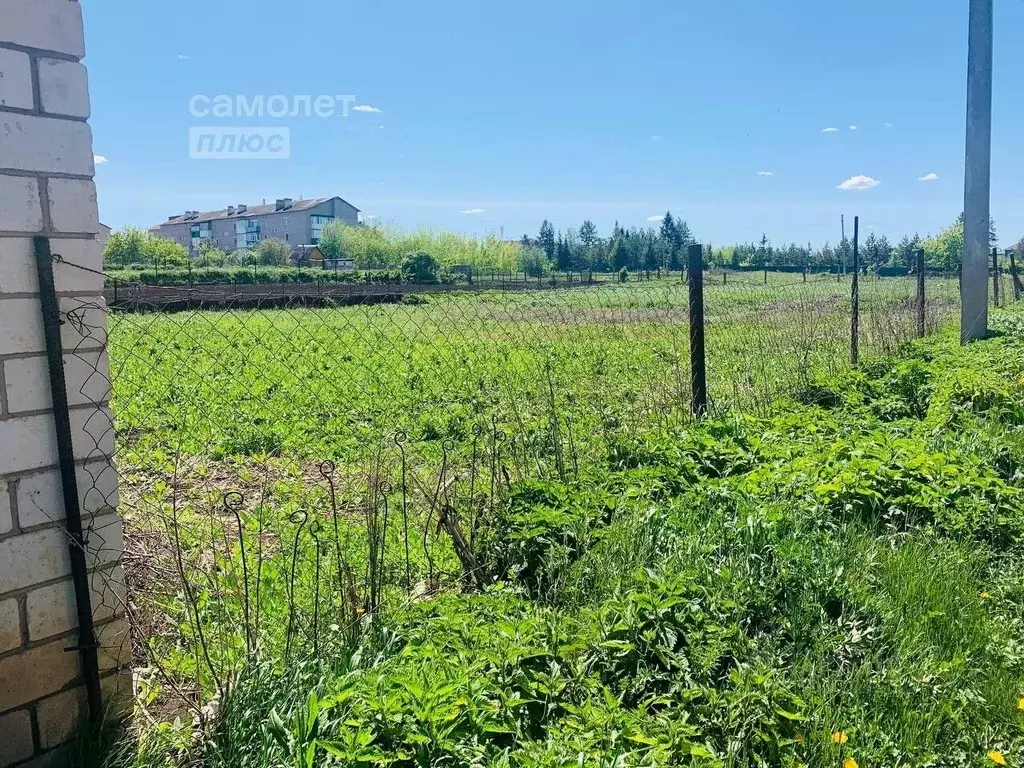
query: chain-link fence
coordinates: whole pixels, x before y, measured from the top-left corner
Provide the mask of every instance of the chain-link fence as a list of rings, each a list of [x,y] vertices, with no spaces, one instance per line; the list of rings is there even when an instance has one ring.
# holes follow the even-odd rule
[[[76,300],[64,313],[90,343],[70,353],[68,365],[88,367],[87,387],[70,395],[75,407],[110,404],[114,424],[102,408],[81,412],[101,454],[106,441],[115,441],[117,479],[109,472],[79,477],[83,494],[103,500],[86,508],[109,509],[119,485],[119,509],[126,522],[124,573],[136,665],[151,671],[139,684],[154,693],[143,706],[200,709],[247,658],[318,652],[330,643],[352,643],[373,614],[444,588],[486,580],[481,552],[495,545],[491,523],[511,486],[572,482],[614,465],[620,441],[650,429],[692,420],[691,309],[686,275],[626,275],[560,285],[541,280],[508,288],[402,286],[345,294],[177,286],[148,290],[108,283],[106,301]],[[713,271],[703,274],[708,406],[712,418],[740,412],[764,415],[824,377],[850,369],[852,275]],[[935,332],[959,312],[957,277],[927,276],[923,318],[917,277],[859,277],[859,360],[886,355],[922,333]],[[55,270],[79,269],[57,257]]]

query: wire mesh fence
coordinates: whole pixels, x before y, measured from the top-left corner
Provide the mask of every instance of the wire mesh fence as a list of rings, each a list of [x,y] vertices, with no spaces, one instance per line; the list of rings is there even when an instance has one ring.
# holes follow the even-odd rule
[[[105,462],[92,477],[86,460],[80,482],[95,527],[116,504],[126,521],[124,573],[105,571],[109,579],[125,579],[134,661],[151,676],[139,683],[164,693],[151,699],[201,715],[203,703],[248,659],[288,658],[354,642],[376,613],[443,590],[486,582],[485,552],[508,545],[494,526],[510,488],[590,477],[615,462],[620,440],[668,425],[684,426],[693,418],[689,286],[679,274],[673,277],[639,276],[515,290],[441,290],[409,288],[358,297],[256,296],[248,289],[206,301],[190,287],[163,288],[160,296],[119,287],[116,301],[75,299],[64,317],[87,341],[70,353],[67,365],[88,368],[87,384],[70,398],[100,456],[113,446],[117,478]],[[702,276],[710,414],[766,414],[817,380],[850,368],[851,276],[709,271]],[[888,354],[920,334],[917,279],[861,277],[858,339],[861,361]],[[960,311],[956,277],[927,276],[924,331],[935,332]],[[78,269],[58,258],[55,270]]]

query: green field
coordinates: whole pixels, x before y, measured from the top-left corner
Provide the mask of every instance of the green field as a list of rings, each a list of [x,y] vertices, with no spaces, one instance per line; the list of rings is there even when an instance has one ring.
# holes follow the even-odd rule
[[[981,766],[995,750],[1015,766],[1024,756],[1024,710],[1022,511],[1024,326],[1013,313],[1001,320],[1002,336],[964,351],[942,329],[957,312],[955,279],[929,281],[928,328],[935,338],[906,346],[915,333],[910,279],[867,279],[862,283],[861,368],[849,368],[849,282],[774,274],[766,287],[756,275],[709,276],[706,292],[711,419],[696,422],[689,416],[689,330],[685,284],[664,280],[552,291],[430,296],[427,302],[337,308],[111,315],[109,348],[128,546],[145,554],[130,580],[152,673],[144,682],[145,725],[115,755],[115,764],[294,765],[735,766]],[[187,726],[195,707],[230,687],[203,739]]]

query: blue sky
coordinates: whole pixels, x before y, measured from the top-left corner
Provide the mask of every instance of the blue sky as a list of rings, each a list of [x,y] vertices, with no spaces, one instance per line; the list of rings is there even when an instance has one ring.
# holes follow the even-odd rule
[[[101,216],[110,226],[152,225],[175,213],[283,197],[341,195],[369,215],[408,228],[427,226],[474,232],[535,233],[545,217],[561,229],[591,218],[605,234],[614,224],[643,226],[667,209],[688,220],[698,238],[718,244],[756,239],[764,232],[775,242],[839,240],[839,214],[860,215],[863,228],[890,235],[935,231],[955,218],[962,208],[967,0],[861,0],[841,3],[806,0],[632,0],[521,0],[515,3],[317,0],[159,3],[136,0],[83,0],[92,96]],[[996,0],[996,49],[993,211],[1003,244],[1024,236],[1024,110],[1023,0]],[[348,118],[198,119],[189,113],[191,97],[350,94],[380,112],[351,112]],[[215,162],[189,159],[190,126],[287,126],[293,135],[290,160]],[[874,178],[878,186],[858,191],[837,188],[857,175]]]

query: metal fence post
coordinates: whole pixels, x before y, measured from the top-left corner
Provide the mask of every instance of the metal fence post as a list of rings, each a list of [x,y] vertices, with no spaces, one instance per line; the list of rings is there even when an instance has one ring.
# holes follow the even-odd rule
[[[39,283],[40,300],[53,408],[53,418],[65,513],[65,524],[79,632],[76,647],[66,650],[79,652],[86,690],[89,713],[94,722],[98,722],[103,712],[98,659],[98,644],[95,636],[91,598],[89,570],[86,553],[87,545],[82,523],[80,499],[72,437],[72,431],[65,375],[59,302],[56,292],[50,241],[45,237],[35,237],[33,242]]]
[[[925,254],[923,249],[918,249],[916,253],[917,291],[916,299],[917,331],[918,338],[924,338],[926,331],[926,307],[925,284]]]
[[[857,366],[859,362],[859,242],[859,215],[854,218],[852,281],[851,296],[851,335],[850,358],[852,366]]]
[[[691,410],[696,417],[706,415],[708,408],[708,400],[706,374],[705,321],[703,287],[703,249],[700,244],[690,245],[688,251],[690,349],[691,365]]]

